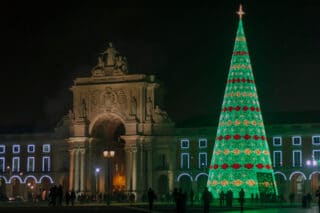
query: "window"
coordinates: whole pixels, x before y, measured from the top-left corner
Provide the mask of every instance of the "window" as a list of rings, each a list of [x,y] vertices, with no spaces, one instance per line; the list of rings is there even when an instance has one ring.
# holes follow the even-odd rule
[[[48,157],[43,157],[42,160],[42,171],[45,172],[49,172],[50,170],[50,158]]]
[[[301,140],[302,142],[301,136],[293,136],[292,139],[292,145],[301,145]]]
[[[273,163],[274,167],[278,167],[282,166],[282,151],[273,151]]]
[[[35,168],[35,158],[33,157],[28,157],[27,162],[27,172],[34,172]]]
[[[189,140],[188,139],[185,139],[181,140],[181,148],[189,148]]]
[[[43,147],[43,152],[45,153],[49,153],[50,151],[50,144],[44,144]]]
[[[207,148],[207,139],[202,139],[204,138],[200,139],[199,140],[199,148]]]
[[[300,150],[294,150],[293,153],[293,167],[301,167],[302,165],[302,155]]]
[[[27,151],[29,152],[27,153],[34,153],[35,151],[35,145],[28,145]]]
[[[312,136],[312,144],[315,145],[320,145],[320,136]]]
[[[12,162],[13,168],[12,166],[12,171],[15,172],[19,172],[20,170],[20,158],[18,157],[13,157]]]
[[[5,172],[5,159],[6,158],[2,157],[0,159],[0,172]]]
[[[158,158],[158,165],[159,169],[164,169],[168,168],[167,164],[166,155],[164,154],[160,154]]]
[[[203,153],[199,153],[199,168],[206,168],[207,166],[207,153],[201,152]]]
[[[4,154],[5,152],[5,145],[0,145],[0,154]]]
[[[280,137],[273,137],[273,146],[281,146],[282,144],[282,138]]]
[[[189,153],[182,153],[181,156],[181,169],[189,169]]]
[[[20,153],[20,145],[13,145],[12,148],[12,152],[15,153]]]
[[[313,160],[319,161],[320,159],[320,150],[313,150]]]

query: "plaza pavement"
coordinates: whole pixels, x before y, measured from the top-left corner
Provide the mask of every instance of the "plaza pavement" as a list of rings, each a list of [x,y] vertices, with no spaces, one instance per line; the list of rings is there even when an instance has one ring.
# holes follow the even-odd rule
[[[86,212],[94,213],[103,212],[148,212],[148,203],[136,203],[132,204],[128,203],[112,203],[110,207],[107,207],[105,203],[76,203],[74,207],[69,206],[55,207],[48,207],[48,202],[41,202],[36,204],[28,202],[0,202],[0,212],[27,212],[40,213],[47,212],[45,213],[58,212],[66,212],[71,213],[75,212],[79,213]],[[253,203],[247,202],[245,205],[244,212],[251,213],[290,213],[319,213],[318,206],[314,202],[310,208],[302,208],[300,203],[295,203],[291,205],[287,203]],[[172,213],[176,212],[175,207],[173,203],[169,203],[155,202],[153,213]],[[219,207],[217,202],[216,204],[215,202],[211,205],[210,212],[240,212],[239,204],[235,202],[232,208],[223,207]],[[202,213],[203,211],[202,205],[196,203],[192,208],[189,204],[186,209],[186,213]]]

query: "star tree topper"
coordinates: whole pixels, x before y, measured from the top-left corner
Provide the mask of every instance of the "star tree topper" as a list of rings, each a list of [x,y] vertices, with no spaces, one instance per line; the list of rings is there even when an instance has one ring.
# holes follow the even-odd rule
[[[240,4],[239,9],[236,13],[238,14],[240,19],[242,19],[242,17],[245,13],[242,8],[242,4]]]

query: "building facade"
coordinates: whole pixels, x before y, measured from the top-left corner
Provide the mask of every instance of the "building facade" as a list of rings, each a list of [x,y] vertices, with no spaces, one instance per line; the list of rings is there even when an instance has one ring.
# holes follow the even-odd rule
[[[175,187],[181,187],[183,191],[188,192],[192,189],[195,193],[195,198],[199,199],[207,183],[209,167],[217,128],[212,126],[182,128],[176,127],[174,123],[163,109],[161,86],[153,75],[128,74],[126,59],[110,44],[103,57],[99,58],[98,63],[92,70],[89,77],[76,78],[70,90],[73,94],[73,108],[61,120],[53,131],[49,133],[11,134],[0,135],[0,192],[2,197],[15,197],[20,196],[27,200],[35,193],[40,193],[44,200],[47,196],[49,188],[54,184],[61,185],[65,191],[74,189],[78,194],[84,194],[93,195],[110,193],[114,196],[120,193],[125,194],[134,193],[137,200],[142,200],[148,187],[152,187],[161,199],[165,200]],[[267,138],[276,179],[279,195],[287,199],[290,193],[295,193],[297,200],[304,194],[310,192],[313,196],[318,184],[320,152],[320,124],[291,124],[289,125],[266,125]]]

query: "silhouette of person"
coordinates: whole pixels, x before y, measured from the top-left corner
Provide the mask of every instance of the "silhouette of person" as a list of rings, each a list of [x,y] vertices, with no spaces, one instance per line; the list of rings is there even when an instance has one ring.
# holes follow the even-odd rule
[[[219,195],[220,201],[220,207],[224,206],[224,202],[225,196],[224,191],[221,191]]]
[[[244,201],[245,193],[243,189],[242,187],[239,193],[239,197],[240,207],[240,211],[243,212]]]
[[[66,190],[65,197],[66,206],[70,205],[69,204],[70,198],[70,194],[68,190],[67,192]]]
[[[74,202],[76,197],[75,191],[72,189],[70,196],[71,205],[74,206]]]
[[[148,191],[148,197],[149,209],[151,212],[153,208],[153,204],[155,197],[156,199],[156,196],[154,192],[150,187]]]
[[[194,195],[194,193],[192,189],[191,188],[190,195],[190,203],[191,207],[193,207]]]
[[[318,210],[320,213],[320,186],[319,186],[317,191],[316,192],[315,196],[316,195],[317,198],[318,196]]]
[[[207,187],[206,186],[202,195],[203,204],[204,208],[204,213],[209,213],[210,205],[211,200],[212,202],[213,197],[211,193],[212,192],[209,192]]]

